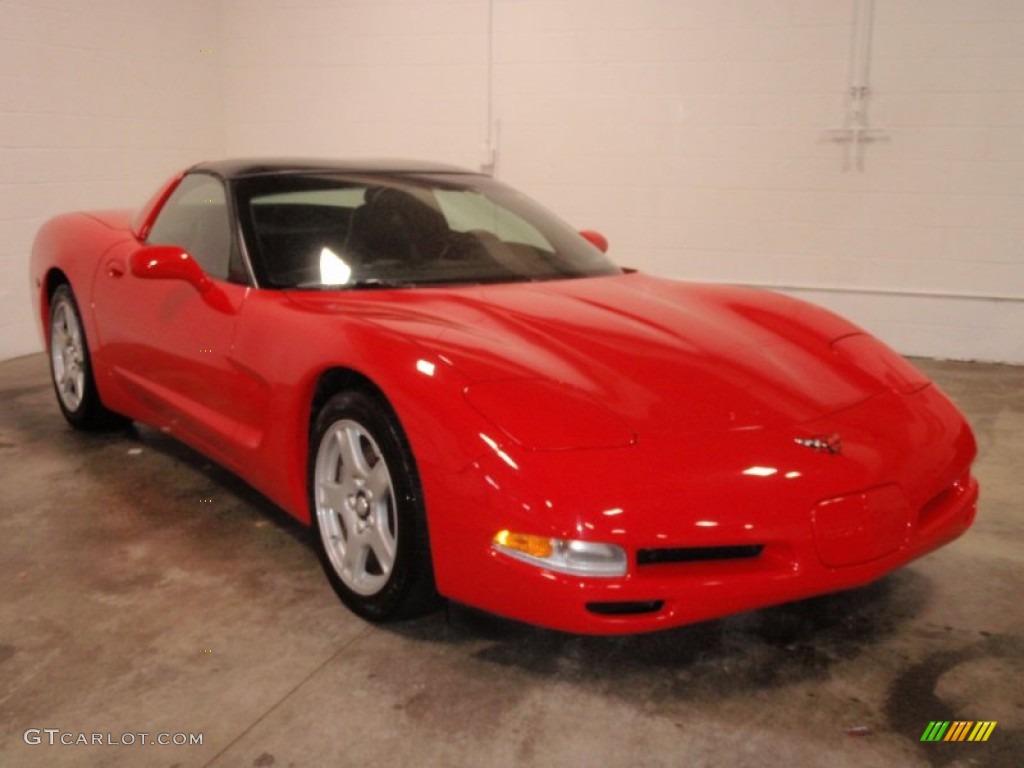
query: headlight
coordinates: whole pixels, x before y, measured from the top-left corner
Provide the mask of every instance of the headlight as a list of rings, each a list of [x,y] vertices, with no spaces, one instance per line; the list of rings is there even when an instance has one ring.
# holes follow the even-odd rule
[[[491,422],[507,437],[519,445],[532,450],[552,450],[623,447],[635,443],[635,435],[619,417],[578,389],[562,384],[540,380],[521,380],[517,379],[475,383],[466,388],[465,396],[470,405]]]
[[[626,553],[623,548],[613,544],[545,537],[502,530],[493,537],[492,546],[496,551],[538,567],[579,576],[617,577],[626,575],[627,565]]]
[[[904,358],[877,339],[865,333],[857,333],[842,337],[832,342],[832,350],[843,356],[881,383],[902,394],[911,394],[922,389],[931,382],[927,377]]]

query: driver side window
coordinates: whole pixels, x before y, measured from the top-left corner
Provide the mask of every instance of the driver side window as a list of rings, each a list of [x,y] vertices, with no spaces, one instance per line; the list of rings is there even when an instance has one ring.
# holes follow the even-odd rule
[[[147,238],[148,245],[175,245],[187,250],[211,278],[223,280],[231,279],[237,282],[245,282],[244,273],[232,242],[230,219],[224,186],[217,178],[204,174],[190,174],[183,179],[162,208]]]

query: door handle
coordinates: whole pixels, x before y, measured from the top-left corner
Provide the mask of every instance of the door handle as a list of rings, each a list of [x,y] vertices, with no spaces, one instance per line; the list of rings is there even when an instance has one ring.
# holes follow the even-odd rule
[[[125,274],[126,268],[124,262],[118,259],[111,259],[106,263],[105,267],[107,275],[114,278],[120,278]]]

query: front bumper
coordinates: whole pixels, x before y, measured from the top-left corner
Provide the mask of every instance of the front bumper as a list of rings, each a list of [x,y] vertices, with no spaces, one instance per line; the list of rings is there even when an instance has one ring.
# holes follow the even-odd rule
[[[559,630],[587,634],[638,633],[662,629],[864,585],[957,538],[973,523],[979,488],[969,469],[977,448],[963,416],[934,385],[912,395],[884,394],[817,422],[791,428],[642,438],[636,446],[613,450],[533,452],[503,447],[503,458],[488,456],[460,475],[426,485],[437,585],[447,597],[500,615]],[[627,575],[617,578],[587,578],[552,572],[509,558],[489,546],[499,528],[619,544],[630,558]],[[843,454],[825,455],[797,445],[793,436],[837,433],[843,436]]]
[[[747,610],[849,589],[867,584],[962,535],[972,523],[977,510],[978,483],[971,477],[968,484],[950,495],[942,509],[933,510],[928,526],[922,526],[902,548],[868,562],[833,568],[822,563],[812,540],[769,546],[756,558],[635,567],[627,577],[612,581],[573,578],[536,570],[494,554],[488,577],[492,598],[480,604],[495,613],[560,630],[584,634],[642,633],[697,622]]]

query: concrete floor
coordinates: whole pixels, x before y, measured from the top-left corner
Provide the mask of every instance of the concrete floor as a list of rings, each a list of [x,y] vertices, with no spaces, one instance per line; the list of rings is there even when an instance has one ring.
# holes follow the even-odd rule
[[[1024,470],[1024,367],[921,362],[968,414],[978,434],[983,502],[975,527],[960,541],[863,590],[770,609],[654,635],[622,638],[582,638],[533,629],[458,608],[413,623],[372,627],[341,608],[319,570],[304,530],[228,473],[153,430],[96,436],[75,433],[59,417],[41,354],[0,365],[0,765],[313,766],[317,765],[788,766],[1020,766],[1024,752],[1024,527],[1021,510]],[[29,727],[76,734],[202,733],[202,746],[98,745],[25,744]],[[998,720],[988,743],[920,743],[930,720]]]

